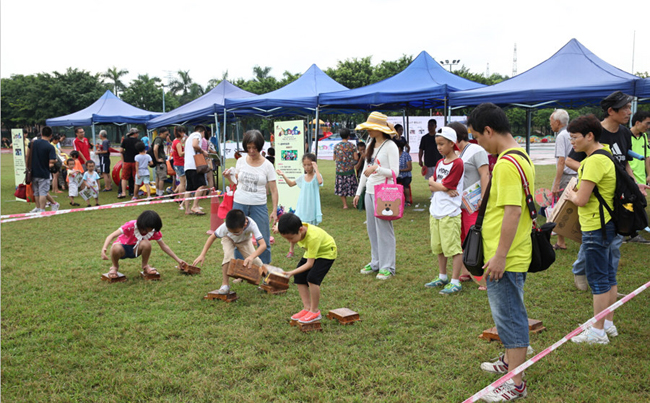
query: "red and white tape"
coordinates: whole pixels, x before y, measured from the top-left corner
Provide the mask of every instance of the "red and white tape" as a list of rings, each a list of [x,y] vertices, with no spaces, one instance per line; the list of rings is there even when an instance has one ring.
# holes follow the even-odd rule
[[[0,224],[37,218],[49,217],[51,216],[77,212],[100,210],[128,207],[147,205],[160,204],[187,200],[204,199],[218,197],[223,197],[223,193],[216,195],[209,195],[197,197],[190,197],[178,199],[171,199],[175,196],[185,194],[183,193],[179,193],[146,199],[142,199],[139,201],[119,202],[111,204],[92,207],[52,211],[48,211],[37,213],[27,213],[7,215],[0,216],[1,219]]]
[[[650,287],[650,282],[648,282],[601,312],[584,323],[552,345],[539,353],[499,379],[478,392],[474,395],[464,401],[464,403],[469,403],[478,401],[481,397],[499,387],[516,375],[523,372],[523,371],[560,346],[568,341],[575,336],[590,328],[595,322],[603,318],[628,301],[641,293],[641,292]]]

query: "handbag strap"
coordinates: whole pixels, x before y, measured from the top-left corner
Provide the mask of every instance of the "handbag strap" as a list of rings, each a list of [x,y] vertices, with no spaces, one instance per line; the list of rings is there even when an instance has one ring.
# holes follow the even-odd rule
[[[508,155],[509,154],[515,154],[519,155],[523,157],[528,161],[531,166],[530,161],[527,155],[522,152],[515,150],[513,150],[506,153],[502,158],[503,158],[513,163],[516,167],[519,173],[526,196],[526,202],[529,212],[530,216],[534,221],[537,217],[537,212],[529,186],[529,182],[527,177],[523,169],[519,163],[515,158]]]

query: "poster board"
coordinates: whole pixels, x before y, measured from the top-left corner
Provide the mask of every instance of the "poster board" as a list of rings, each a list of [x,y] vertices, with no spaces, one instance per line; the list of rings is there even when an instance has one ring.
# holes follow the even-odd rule
[[[304,154],[305,142],[304,131],[305,123],[301,120],[296,120],[292,121],[280,121],[274,122],[275,131],[275,168],[282,171],[289,179],[294,180],[304,174],[302,163],[302,159]],[[278,207],[282,207],[286,213],[291,210],[295,211],[300,190],[297,186],[289,187],[281,176],[278,175],[277,183],[279,198]]]
[[[428,133],[428,121],[432,119],[436,120],[438,130],[444,126],[444,116],[408,116],[408,126],[409,132],[407,137],[405,122],[404,118],[401,116],[389,116],[387,120],[394,125],[399,124],[403,126],[405,131],[403,135],[409,139],[410,153],[418,154],[421,138]],[[451,116],[448,122],[458,121],[464,124],[467,120],[467,116]]]
[[[20,184],[24,183],[26,167],[26,153],[25,140],[23,136],[23,129],[11,129],[12,145],[14,164],[14,176],[15,188]],[[16,197],[17,202],[18,201],[26,202],[27,201]]]

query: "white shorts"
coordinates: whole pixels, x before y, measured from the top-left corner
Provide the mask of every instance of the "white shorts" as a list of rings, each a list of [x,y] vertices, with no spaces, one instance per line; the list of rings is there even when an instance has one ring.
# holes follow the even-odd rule
[[[69,196],[71,197],[75,197],[79,196],[78,190],[78,186],[76,182],[72,181],[70,181],[68,185],[69,189]]]

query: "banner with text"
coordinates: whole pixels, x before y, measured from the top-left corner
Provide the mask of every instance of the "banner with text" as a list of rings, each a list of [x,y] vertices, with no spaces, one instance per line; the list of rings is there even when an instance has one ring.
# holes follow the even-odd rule
[[[281,170],[289,179],[294,180],[304,174],[302,163],[305,145],[304,129],[305,125],[303,120],[298,120],[294,121],[289,121],[275,122],[275,165],[276,169]],[[297,202],[300,190],[297,186],[289,187],[281,176],[278,175],[277,184],[279,196],[279,207],[283,208],[285,212],[296,209]]]
[[[432,119],[436,120],[438,130],[444,126],[444,116],[408,116],[408,136],[407,133],[404,118],[401,116],[389,116],[387,121],[393,124],[399,124],[404,126],[404,130],[403,136],[409,138],[410,154],[418,153],[420,142],[423,136],[428,133],[428,121]],[[467,120],[466,116],[450,116],[450,122],[459,121],[464,124]]]
[[[25,178],[26,164],[26,153],[25,140],[23,136],[23,129],[11,129],[12,143],[13,151],[14,167],[15,187],[24,182]],[[16,197],[16,200],[25,202],[25,200]]]

